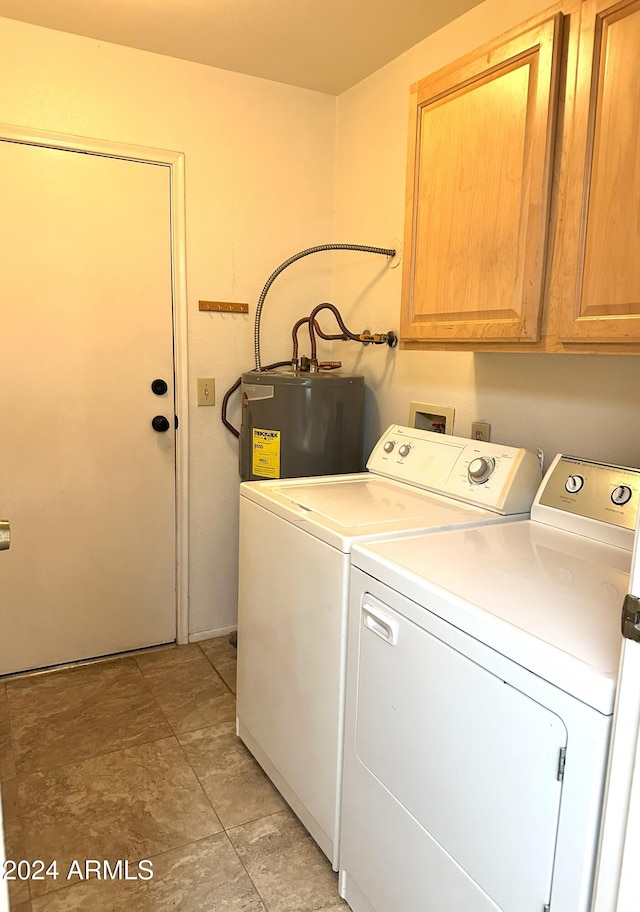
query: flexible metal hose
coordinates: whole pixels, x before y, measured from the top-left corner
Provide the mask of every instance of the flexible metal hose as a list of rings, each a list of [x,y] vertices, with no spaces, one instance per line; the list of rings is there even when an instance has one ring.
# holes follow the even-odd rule
[[[254,336],[255,368],[258,372],[262,370],[260,352],[260,332],[261,316],[266,296],[275,279],[289,266],[300,259],[312,254],[320,252],[338,250],[347,250],[371,253],[385,256],[389,258],[393,257],[396,253],[395,249],[363,245],[337,243],[320,245],[303,250],[295,254],[282,263],[272,274],[268,279],[259,297],[256,310]]]
[[[241,385],[242,377],[239,377],[235,383],[225,393],[222,401],[221,412],[221,416],[222,422],[225,426],[236,438],[240,438],[240,431],[231,424],[227,418],[228,403],[231,396]]]
[[[314,308],[309,316],[309,330],[311,341],[312,358],[315,358],[316,346],[316,341],[314,333],[314,329],[318,330],[318,325],[315,319],[316,315],[322,310],[327,309],[332,312],[341,330],[341,334],[330,336],[318,331],[318,335],[325,339],[340,339],[346,341],[360,341],[358,335],[348,330],[337,307],[329,302],[325,302],[318,305]]]
[[[298,340],[298,331],[300,327],[306,324],[310,324],[310,317],[306,317],[297,321],[292,330],[292,342],[293,340],[292,357],[291,361],[292,366],[297,362],[298,358],[299,345]],[[315,358],[314,344],[315,340],[310,328],[311,346],[311,357]],[[315,325],[316,332],[320,333],[320,329],[317,323]]]

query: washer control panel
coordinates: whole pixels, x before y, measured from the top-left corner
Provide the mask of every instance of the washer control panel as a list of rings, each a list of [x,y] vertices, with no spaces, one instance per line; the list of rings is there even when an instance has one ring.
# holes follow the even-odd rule
[[[537,455],[530,450],[435,433],[421,429],[392,425],[380,438],[367,464],[368,471],[505,514],[528,513],[542,477]]]

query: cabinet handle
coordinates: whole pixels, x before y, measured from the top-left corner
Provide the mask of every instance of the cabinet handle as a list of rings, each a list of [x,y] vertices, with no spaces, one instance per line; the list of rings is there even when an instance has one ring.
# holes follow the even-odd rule
[[[399,626],[398,622],[388,617],[383,613],[370,605],[363,605],[362,609],[363,613],[363,623],[365,627],[382,639],[390,645],[396,645],[398,641],[399,630]]]

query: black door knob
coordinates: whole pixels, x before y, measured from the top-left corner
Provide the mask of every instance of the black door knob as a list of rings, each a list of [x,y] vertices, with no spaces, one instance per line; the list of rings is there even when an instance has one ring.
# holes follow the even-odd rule
[[[157,432],[166,432],[170,427],[170,423],[166,416],[158,415],[153,418],[151,423],[153,428]]]
[[[167,393],[168,387],[167,383],[162,379],[157,378],[151,383],[151,387],[152,391],[156,396],[161,396]]]

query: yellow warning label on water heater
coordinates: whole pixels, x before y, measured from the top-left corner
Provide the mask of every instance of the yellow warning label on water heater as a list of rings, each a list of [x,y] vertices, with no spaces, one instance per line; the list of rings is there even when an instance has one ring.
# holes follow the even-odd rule
[[[253,428],[252,433],[252,474],[258,476],[266,478],[280,478],[280,445],[281,431]]]

